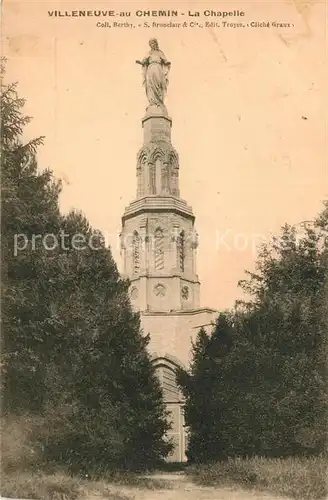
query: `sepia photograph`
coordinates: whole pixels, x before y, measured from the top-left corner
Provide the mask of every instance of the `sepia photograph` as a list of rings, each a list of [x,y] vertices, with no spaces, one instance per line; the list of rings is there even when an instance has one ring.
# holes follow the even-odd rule
[[[320,0],[181,1],[3,0],[1,10],[1,442],[1,498],[7,500],[325,500],[328,496],[328,379],[328,313],[327,14],[326,3]]]

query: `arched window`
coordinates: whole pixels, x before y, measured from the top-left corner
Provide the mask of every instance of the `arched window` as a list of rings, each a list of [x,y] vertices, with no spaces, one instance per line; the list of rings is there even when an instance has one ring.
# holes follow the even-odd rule
[[[182,396],[180,389],[177,383],[176,373],[179,366],[167,358],[158,358],[153,361],[156,368],[156,374],[161,384],[164,393],[164,397],[166,401],[170,401],[172,402],[181,400]]]
[[[143,176],[143,166],[140,162],[137,167],[137,197],[141,197],[144,195]]]
[[[163,164],[161,167],[161,192],[165,194],[169,194],[170,192],[170,172],[169,166],[167,163],[163,163]]]
[[[133,268],[133,272],[134,274],[138,274],[140,269],[140,239],[139,235],[137,231],[136,230],[133,234],[132,245],[132,257],[133,265],[132,263]]]
[[[164,268],[164,236],[163,231],[161,228],[157,228],[155,232],[155,269],[158,270],[163,270]]]
[[[149,165],[149,184],[150,194],[152,195],[156,194],[156,165],[152,163],[150,164]]]
[[[178,265],[180,272],[184,272],[185,268],[185,235],[184,231],[181,231],[178,237],[177,243]]]

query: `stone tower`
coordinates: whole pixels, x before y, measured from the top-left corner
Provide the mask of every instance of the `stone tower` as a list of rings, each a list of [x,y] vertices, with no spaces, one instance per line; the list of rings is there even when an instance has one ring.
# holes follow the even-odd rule
[[[163,53],[151,45],[152,51],[139,63],[143,65],[146,89],[149,105],[142,120],[143,134],[143,144],[138,153],[136,170],[137,184],[136,199],[126,208],[122,218],[121,247],[125,274],[131,282],[130,293],[132,304],[141,314],[142,327],[145,334],[150,334],[150,349],[158,375],[163,385],[165,399],[172,418],[173,425],[170,434],[176,444],[170,460],[175,461],[184,461],[186,441],[182,406],[183,400],[175,381],[175,371],[178,366],[186,367],[190,358],[191,342],[196,336],[200,327],[210,328],[216,316],[216,311],[208,308],[200,308],[200,284],[196,269],[196,259],[197,237],[194,227],[195,218],[191,208],[180,196],[179,179],[179,156],[171,142],[171,133],[172,121],[164,104],[165,81],[163,77],[163,67],[169,65]],[[159,52],[162,60],[153,62]],[[147,74],[151,73],[153,65],[155,75],[151,74],[147,82]]]

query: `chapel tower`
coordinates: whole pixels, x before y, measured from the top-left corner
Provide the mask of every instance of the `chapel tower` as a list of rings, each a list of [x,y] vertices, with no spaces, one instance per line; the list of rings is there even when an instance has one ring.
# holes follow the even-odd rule
[[[131,282],[130,295],[133,307],[140,311],[143,332],[150,335],[150,350],[164,389],[164,395],[173,420],[173,427],[170,433],[176,444],[171,460],[180,461],[185,459],[186,440],[182,407],[183,400],[175,380],[175,371],[178,366],[186,366],[190,358],[191,342],[196,336],[200,327],[210,328],[216,316],[216,311],[208,308],[200,308],[200,284],[196,269],[196,259],[197,237],[194,226],[195,219],[191,207],[180,197],[179,176],[179,157],[171,141],[171,133],[172,121],[168,114],[164,101],[168,80],[170,65],[162,51],[160,51],[156,40],[150,40],[151,50],[143,60],[137,62],[142,65],[146,92],[149,103],[142,121],[143,133],[143,143],[138,153],[136,170],[137,184],[136,197],[125,210],[122,219],[121,246],[124,272]]]
[[[137,156],[137,197],[127,208],[123,216],[122,246],[124,250],[124,269],[132,283],[131,297],[136,308],[142,311],[156,311],[191,310],[199,307],[199,281],[196,272],[196,258],[197,236],[194,230],[194,216],[191,208],[180,198],[179,183],[179,160],[178,155],[171,142],[171,120],[164,109],[149,109],[142,121],[144,136],[144,142]]]

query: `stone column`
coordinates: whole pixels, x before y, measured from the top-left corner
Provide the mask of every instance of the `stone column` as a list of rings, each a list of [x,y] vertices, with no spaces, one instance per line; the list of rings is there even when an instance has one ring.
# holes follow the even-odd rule
[[[149,180],[148,187],[149,185],[148,194],[152,195],[156,193],[156,165],[155,165],[152,163],[148,163],[148,170]]]
[[[192,272],[195,276],[197,273],[196,263],[197,261],[197,255],[198,239],[198,235],[197,233],[193,228],[191,238],[191,242],[192,262]]]
[[[172,272],[176,273],[178,270],[178,244],[177,246],[179,234],[180,229],[178,224],[174,224],[172,225],[171,244],[171,260]]]
[[[157,159],[155,163],[155,193],[153,194],[160,194],[162,190],[162,185],[161,166],[161,160],[159,159]]]
[[[140,248],[140,274],[144,274],[147,272],[148,268],[148,222],[147,217],[140,222],[140,235],[141,239]]]
[[[171,170],[171,176],[172,186],[171,191],[173,195],[174,196],[178,197],[180,196],[179,191],[179,170],[177,166],[176,165],[172,165]]]
[[[161,192],[165,195],[171,194],[170,193],[170,189],[169,185],[170,177],[169,170],[169,166],[167,163],[163,163],[162,165],[161,174],[162,184],[162,188]]]
[[[139,164],[137,167],[137,196],[138,198],[143,196],[143,183],[142,166],[143,168],[142,164]]]

